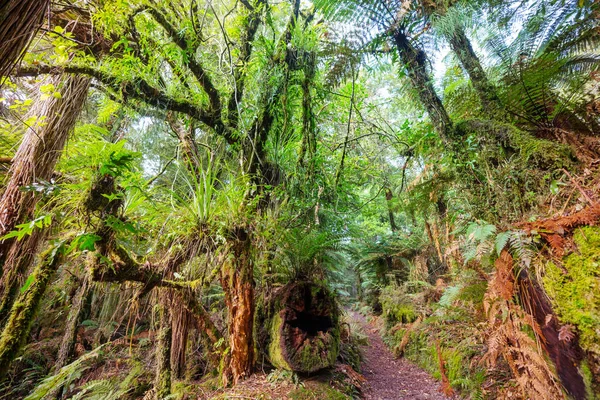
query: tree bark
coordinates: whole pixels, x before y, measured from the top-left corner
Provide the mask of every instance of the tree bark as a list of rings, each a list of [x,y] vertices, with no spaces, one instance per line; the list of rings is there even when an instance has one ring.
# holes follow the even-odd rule
[[[416,49],[405,34],[397,29],[393,34],[400,58],[406,69],[410,80],[413,86],[417,91],[420,100],[428,113],[436,132],[444,142],[450,142],[452,123],[448,114],[440,99],[435,91],[432,80],[427,72],[426,65],[426,54],[421,50]]]
[[[239,380],[251,375],[254,361],[253,323],[254,315],[254,298],[253,261],[251,255],[251,243],[250,236],[245,228],[237,228],[232,239],[232,256],[225,262],[221,272],[220,280],[225,294],[225,300],[229,313],[228,317],[229,353],[226,357],[222,372],[222,381],[225,386],[236,384]]]
[[[461,26],[457,26],[452,33],[447,35],[448,42],[465,70],[469,76],[472,84],[480,99],[483,109],[487,114],[492,115],[497,114],[501,107],[499,99],[497,95],[496,89],[491,83],[481,65],[479,58],[475,53],[468,38],[464,30]]]
[[[49,8],[50,0],[6,0],[0,2],[0,88],[4,81],[3,77],[8,75],[13,68],[19,61],[32,38],[41,26],[45,15]]]
[[[69,135],[84,105],[90,83],[90,78],[78,76],[65,76],[49,79],[61,94],[60,98],[51,95],[47,100],[38,100],[29,114],[44,118],[42,126],[30,126],[15,156],[9,172],[10,179],[0,201],[0,237],[4,236],[18,225],[32,219],[39,197],[31,192],[24,192],[20,188],[41,181],[49,181]],[[2,275],[0,282],[0,294],[4,310],[11,305],[19,281],[18,277],[24,273],[36,251],[41,235],[34,234],[20,242],[12,238],[0,242],[0,271]]]
[[[327,287],[308,281],[292,282],[279,289],[268,301],[263,314],[258,316],[261,321],[259,328],[260,346],[267,356],[271,364],[278,368],[304,373],[312,373],[334,365],[339,353],[340,332],[339,323],[339,311],[332,293]]]
[[[158,342],[156,350],[156,375],[154,385],[156,400],[161,400],[171,394],[171,360],[170,360],[172,341],[172,329],[168,298],[166,293],[160,293],[161,298],[159,308],[159,319],[160,327],[158,335]]]
[[[186,308],[181,306],[180,301],[179,302],[176,296],[173,299],[174,304],[172,315],[172,342],[170,355],[172,376],[175,378],[182,378],[185,372],[186,360],[186,354],[190,325],[192,321],[192,315]]]

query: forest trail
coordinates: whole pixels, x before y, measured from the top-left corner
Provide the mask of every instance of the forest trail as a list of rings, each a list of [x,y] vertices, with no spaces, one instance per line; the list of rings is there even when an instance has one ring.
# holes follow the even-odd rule
[[[381,338],[376,328],[368,322],[364,316],[356,312],[349,312],[351,319],[361,326],[369,341],[368,345],[362,347],[364,359],[361,367],[362,373],[367,381],[364,393],[365,400],[400,400],[404,399],[421,400],[439,400],[450,399],[440,392],[441,384],[435,380],[426,372],[405,359],[396,359]]]

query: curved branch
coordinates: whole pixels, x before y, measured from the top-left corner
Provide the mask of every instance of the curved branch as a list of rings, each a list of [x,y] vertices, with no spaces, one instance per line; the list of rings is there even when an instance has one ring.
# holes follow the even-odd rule
[[[189,69],[204,89],[208,96],[211,108],[215,115],[220,115],[221,105],[220,97],[219,93],[201,64],[196,61],[193,54],[189,54],[190,50],[187,42],[184,36],[180,34],[177,30],[166,18],[166,17],[157,10],[149,7],[145,9],[164,29],[173,42],[184,52],[187,54],[187,65]]]
[[[238,140],[231,131],[226,129],[218,114],[212,110],[205,110],[190,102],[185,100],[176,99],[165,94],[142,79],[138,79],[134,82],[123,82],[119,83],[118,78],[109,74],[88,66],[73,66],[55,67],[48,65],[38,65],[31,67],[23,67],[19,69],[12,75],[18,77],[30,77],[47,74],[56,74],[67,73],[87,75],[92,77],[116,92],[120,92],[125,94],[129,97],[143,102],[149,105],[175,112],[180,112],[198,120],[212,129],[219,135],[223,137],[230,144],[235,144]]]

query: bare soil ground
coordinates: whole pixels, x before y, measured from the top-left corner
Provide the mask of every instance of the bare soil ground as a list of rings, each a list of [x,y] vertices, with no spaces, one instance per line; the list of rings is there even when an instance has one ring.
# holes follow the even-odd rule
[[[443,400],[450,399],[440,392],[441,384],[432,378],[429,374],[405,359],[396,359],[382,340],[376,327],[368,322],[365,317],[355,312],[350,312],[350,317],[360,326],[368,337],[370,343],[363,347],[364,361],[362,365],[362,373],[367,381],[363,389],[365,400],[398,400],[402,399],[421,400]]]

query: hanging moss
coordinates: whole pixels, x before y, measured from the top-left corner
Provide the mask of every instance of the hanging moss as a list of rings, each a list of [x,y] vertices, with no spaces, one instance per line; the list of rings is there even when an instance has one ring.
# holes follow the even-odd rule
[[[564,258],[564,269],[551,262],[546,266],[546,272],[543,282],[546,290],[553,301],[555,309],[560,318],[561,322],[576,326],[580,334],[580,343],[583,349],[600,354],[600,228],[594,227],[584,227],[574,232],[574,241],[577,246],[577,251]]]

